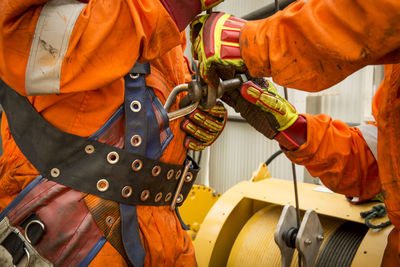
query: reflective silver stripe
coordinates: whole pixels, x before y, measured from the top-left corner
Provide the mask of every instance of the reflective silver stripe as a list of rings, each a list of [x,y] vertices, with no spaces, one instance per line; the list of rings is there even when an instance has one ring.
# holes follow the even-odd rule
[[[377,159],[377,143],[378,131],[376,126],[372,125],[361,125],[357,127],[361,132],[367,144],[375,158],[376,161]]]
[[[25,81],[26,93],[30,95],[55,94],[60,92],[60,80],[62,63],[68,47],[72,31],[79,16],[83,8],[86,4],[73,0],[53,0],[45,4],[41,12],[36,26],[35,33],[31,48],[26,71]]]

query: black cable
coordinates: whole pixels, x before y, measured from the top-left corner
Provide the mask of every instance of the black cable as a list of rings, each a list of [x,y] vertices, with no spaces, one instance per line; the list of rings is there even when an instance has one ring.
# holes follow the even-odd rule
[[[279,1],[277,0],[275,2],[275,9],[277,13],[280,9],[279,6]]]
[[[265,162],[265,163],[267,166],[277,157],[284,152],[281,151],[283,150],[279,150],[277,151],[270,156]]]
[[[292,170],[294,185],[295,198],[296,208],[297,226],[299,229],[300,225],[300,217],[299,206],[298,197],[297,180],[297,176],[295,168],[295,164],[293,162],[292,165]]]
[[[202,151],[199,151],[199,156],[198,157],[197,164],[200,166],[202,155]]]
[[[276,6],[273,2],[272,4],[267,5],[256,10],[250,13],[243,16],[242,17],[243,19],[248,20],[256,20],[266,18],[276,13]],[[297,0],[280,0],[278,4],[279,4],[279,8],[280,10],[284,8],[292,3],[296,1]]]
[[[283,87],[284,91],[284,97],[287,101],[288,99],[288,92],[287,87]]]

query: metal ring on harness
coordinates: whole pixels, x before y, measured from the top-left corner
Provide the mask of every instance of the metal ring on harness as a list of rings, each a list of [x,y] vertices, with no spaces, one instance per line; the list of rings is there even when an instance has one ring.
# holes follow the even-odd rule
[[[135,171],[139,171],[141,170],[143,166],[143,162],[141,160],[137,159],[132,163],[132,169]]]
[[[133,190],[131,186],[126,186],[122,189],[121,193],[124,198],[127,198],[131,196],[133,192]]]
[[[167,180],[169,180],[173,177],[174,173],[174,170],[172,169],[170,169],[167,174]]]
[[[109,182],[105,179],[100,179],[97,183],[97,188],[100,192],[104,192],[108,190],[109,186]]]
[[[142,141],[142,140],[141,136],[137,135],[133,135],[135,136],[132,136],[131,141],[131,145],[134,147],[139,147],[141,145]]]
[[[24,250],[27,256],[27,264],[26,262],[25,267],[29,267],[31,258],[29,251],[25,248],[24,249]],[[14,263],[13,267],[17,267]]]
[[[119,154],[117,152],[113,151],[109,153],[108,152],[107,159],[108,163],[112,164],[116,164],[119,160]]]
[[[157,165],[153,167],[152,171],[152,175],[154,176],[158,176],[161,172],[161,167],[158,165]]]
[[[50,173],[52,177],[57,178],[60,174],[60,170],[57,168],[52,168],[50,172]]]
[[[136,80],[138,77],[139,79],[140,74],[129,73],[129,75],[131,79]]]
[[[87,154],[91,154],[95,152],[95,149],[93,145],[89,145],[85,146],[85,151]]]
[[[139,112],[141,109],[141,103],[139,101],[135,100],[133,101],[132,101],[130,105],[130,109],[134,112]]]
[[[29,227],[35,223],[39,225],[42,229],[44,232],[45,228],[45,224],[38,220],[33,220],[29,222],[25,227],[25,238],[31,245],[32,243],[28,235],[28,233]]]

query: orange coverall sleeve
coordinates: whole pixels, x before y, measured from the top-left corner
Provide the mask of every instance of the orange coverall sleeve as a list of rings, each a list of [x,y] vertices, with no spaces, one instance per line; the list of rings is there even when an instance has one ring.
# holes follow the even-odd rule
[[[240,39],[241,55],[252,76],[257,77],[271,76],[275,82],[281,85],[308,91],[318,91],[329,87],[339,82],[352,73],[368,64],[381,63],[394,63],[399,62],[400,32],[399,16],[400,12],[400,0],[310,0],[306,2],[298,1],[267,19],[247,22],[241,31]]]
[[[378,165],[362,134],[358,128],[350,127],[341,121],[336,120],[332,121],[331,117],[324,114],[316,116],[308,114],[303,114],[307,121],[307,142],[301,146],[298,150],[293,152],[285,151],[289,159],[298,164],[304,165],[313,177],[319,177],[324,184],[333,191],[353,197],[358,197],[362,200],[371,199],[381,192],[381,186],[378,174]]]
[[[113,0],[111,1],[87,1],[73,27],[65,56],[54,60],[62,60],[59,93],[69,93],[79,91],[93,90],[104,87],[122,77],[129,71],[136,61],[147,62],[159,57],[172,48],[182,43],[182,36],[175,24],[159,0]],[[51,2],[47,0],[5,0],[0,3],[0,58],[0,75],[9,85],[25,96],[25,74],[30,54],[32,54],[30,50],[37,23],[44,4]],[[41,43],[53,56],[54,49],[49,45]],[[44,65],[55,63],[43,59],[38,63]],[[23,29],[15,25],[24,25]]]

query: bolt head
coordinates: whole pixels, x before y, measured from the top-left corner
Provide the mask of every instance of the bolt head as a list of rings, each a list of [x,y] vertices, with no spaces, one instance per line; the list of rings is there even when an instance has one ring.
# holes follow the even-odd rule
[[[304,240],[304,244],[307,246],[311,245],[312,243],[313,242],[309,239],[305,239],[307,240]]]

